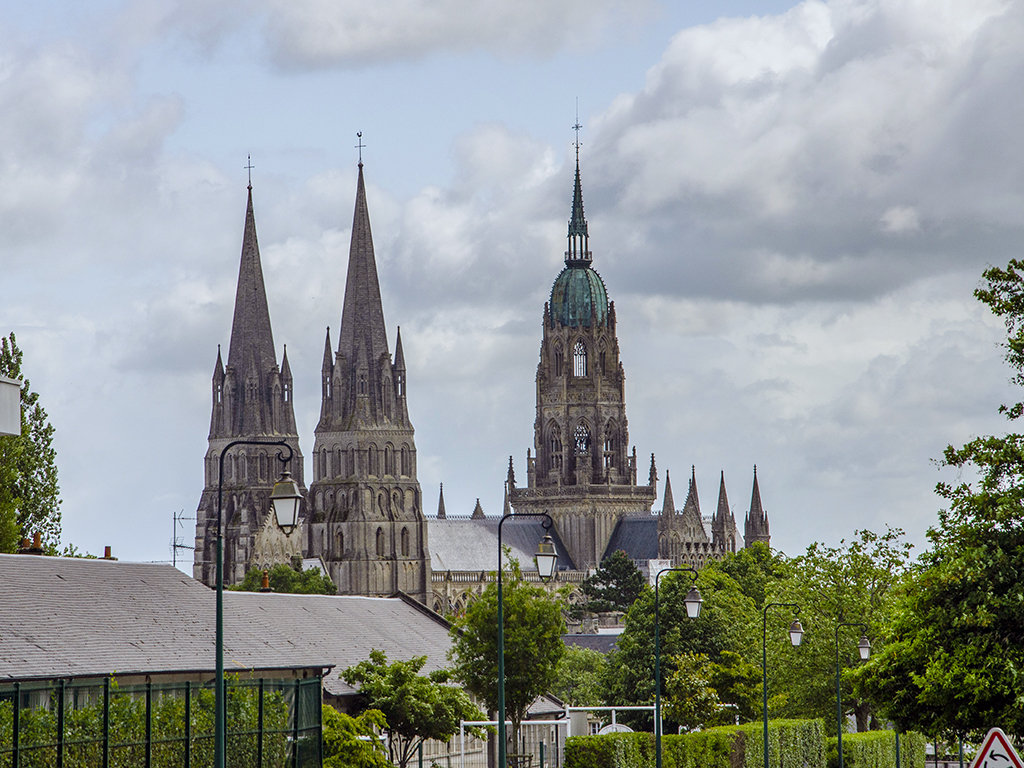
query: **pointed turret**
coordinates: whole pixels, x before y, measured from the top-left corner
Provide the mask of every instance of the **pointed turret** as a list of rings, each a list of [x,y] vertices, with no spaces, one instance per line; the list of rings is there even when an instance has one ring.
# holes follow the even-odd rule
[[[700,519],[700,510],[695,475],[695,466],[691,467],[692,472],[685,504],[683,510],[684,514],[691,513],[696,515],[698,520]]]
[[[670,474],[668,470],[666,470],[666,479],[665,488],[663,496],[662,516],[666,516],[675,514],[675,509],[670,480]]]
[[[577,156],[575,175],[575,182],[571,215],[568,226],[568,249],[565,254],[565,263],[571,266],[575,265],[588,266],[593,259],[589,249],[588,227],[584,212],[579,161]]]
[[[405,364],[400,325],[397,329],[396,338],[395,360],[394,365],[396,370],[405,371]]]
[[[485,517],[479,497],[476,500],[476,504],[471,516],[471,519],[484,519]]]
[[[750,507],[745,520],[744,546],[748,547],[755,542],[759,541],[770,545],[769,523],[767,513],[763,510],[755,465],[751,500]]]
[[[721,473],[719,497],[715,519],[727,520],[730,512],[723,470]]]
[[[443,494],[443,483],[440,484],[437,518],[440,519],[446,519],[446,513]]]
[[[737,535],[734,515],[732,513],[729,505],[724,478],[724,470],[721,474],[719,496],[717,509],[712,522],[712,536],[714,547],[720,552],[735,552]]]

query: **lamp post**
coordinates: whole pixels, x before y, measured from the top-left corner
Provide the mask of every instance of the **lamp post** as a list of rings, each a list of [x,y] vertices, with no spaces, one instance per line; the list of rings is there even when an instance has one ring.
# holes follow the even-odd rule
[[[286,467],[293,456],[293,450],[285,439],[274,441],[235,440],[229,443],[222,449],[219,460],[217,503],[216,556],[216,629],[215,720],[214,768],[225,768],[226,746],[226,712],[225,703],[223,649],[223,534],[222,499],[224,468],[224,461],[230,449],[238,445],[252,445],[279,446],[287,450],[287,456],[280,450],[276,456]],[[271,505],[279,526],[289,535],[296,526],[301,497],[297,484],[286,470],[271,492]]]
[[[864,630],[858,645],[858,650],[861,660],[866,660],[870,657],[871,645],[866,633],[868,629],[867,625],[863,623],[845,623],[841,622],[836,625],[835,636],[836,658],[836,689],[837,711],[837,730],[839,761],[839,768],[844,768],[844,763],[842,742],[843,728],[843,716],[841,700],[840,673],[839,637],[840,627],[860,627]]]
[[[768,704],[767,665],[766,643],[767,621],[768,609],[775,607],[789,607],[794,609],[794,619],[789,630],[790,643],[797,648],[801,643],[804,632],[802,625],[796,617],[799,613],[800,605],[788,603],[772,603],[765,606],[763,613],[763,656],[762,661],[763,683],[763,742],[764,768],[769,768]]]
[[[702,599],[695,583],[698,577],[698,571],[691,566],[683,566],[662,569],[657,572],[655,579],[655,684],[656,688],[655,719],[656,754],[656,768],[662,768],[662,728],[661,705],[660,650],[659,593],[659,581],[662,574],[668,572],[687,572],[692,574],[693,583],[684,600],[688,618],[697,618],[700,614]]]
[[[502,527],[505,521],[511,518],[539,517],[543,519],[542,526],[545,531],[549,531],[553,526],[553,520],[548,513],[524,513],[504,514],[498,525],[498,589],[497,593],[498,611],[497,621],[498,625],[498,676],[499,680],[498,695],[498,706],[499,710],[498,725],[499,750],[498,761],[499,768],[506,768],[505,688],[504,655],[503,591],[502,566],[501,562],[502,552]],[[542,581],[547,581],[552,577],[558,557],[551,535],[547,533],[539,544],[535,557],[539,575]]]

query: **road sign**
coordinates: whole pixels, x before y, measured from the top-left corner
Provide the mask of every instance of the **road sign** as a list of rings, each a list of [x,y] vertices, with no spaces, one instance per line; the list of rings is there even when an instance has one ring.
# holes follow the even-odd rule
[[[998,728],[992,728],[986,736],[979,751],[971,764],[970,768],[1024,768],[1024,762],[1013,748],[1004,732]]]

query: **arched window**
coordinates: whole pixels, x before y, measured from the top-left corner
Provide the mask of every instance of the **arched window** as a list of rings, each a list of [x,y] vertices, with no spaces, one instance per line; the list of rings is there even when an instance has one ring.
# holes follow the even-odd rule
[[[338,531],[336,535],[336,554],[340,557],[344,557],[344,536],[342,531]]]
[[[366,377],[365,373],[360,373],[358,383],[358,394],[362,395],[366,394]]]
[[[575,454],[578,456],[585,456],[589,454],[591,443],[591,436],[590,431],[586,424],[580,423],[577,427],[574,434]]]
[[[564,358],[562,350],[560,346],[555,348],[554,357],[555,376],[558,377],[562,376],[564,362]]]
[[[391,476],[395,475],[394,458],[394,451],[392,445],[389,443],[385,445],[384,453],[385,461],[385,466],[384,473]]]
[[[549,427],[549,439],[550,469],[561,469],[562,465],[562,455],[563,449],[560,437],[560,429],[556,423]]]
[[[585,377],[588,375],[587,366],[587,354],[586,347],[581,339],[576,341],[573,352],[573,362],[574,376],[579,377]]]
[[[409,449],[407,445],[403,445],[401,449],[401,474],[404,476],[408,476],[411,474],[409,457],[410,459]]]
[[[606,363],[606,352],[602,350],[600,353],[600,374],[607,374]]]
[[[343,462],[342,449],[339,447],[335,447],[335,464],[334,468],[335,472],[335,476],[341,476],[344,474],[343,469]]]
[[[368,474],[373,475],[378,475],[377,466],[377,450],[375,446],[371,445],[368,449]]]
[[[403,557],[409,557],[409,533],[408,528],[403,527],[401,533],[401,552]]]
[[[401,398],[406,396],[405,387],[405,376],[402,372],[398,372],[396,377],[397,391],[397,396]]]
[[[376,533],[376,552],[379,557],[383,557],[385,553],[385,542],[383,529],[379,527]]]
[[[267,456],[265,452],[260,452],[258,463],[258,477],[259,481],[263,481],[266,479],[267,469]]]
[[[283,388],[283,398],[285,403],[288,403],[290,401],[291,391],[290,385],[286,382]]]

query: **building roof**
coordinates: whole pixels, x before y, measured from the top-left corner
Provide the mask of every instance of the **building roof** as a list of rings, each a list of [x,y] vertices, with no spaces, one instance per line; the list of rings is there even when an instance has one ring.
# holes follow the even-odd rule
[[[658,523],[658,518],[654,516],[641,516],[631,517],[627,516],[620,519],[613,532],[602,559],[606,558],[620,550],[624,551],[629,558],[635,560],[647,560],[659,558]]]
[[[586,633],[584,634],[567,634],[562,636],[567,647],[573,647],[584,648],[597,651],[603,654],[606,654],[615,649],[618,641],[621,637],[621,633],[611,634],[598,634]]]
[[[501,518],[494,517],[470,518],[449,516],[445,519],[428,518],[428,538],[433,572],[460,571],[496,571],[498,566],[498,528]],[[575,566],[555,528],[545,531],[539,518],[509,519],[502,528],[502,544],[510,547],[512,557],[517,559],[523,571],[536,571],[534,557],[538,545],[546,533],[551,533],[558,555],[557,570],[575,570]]]
[[[5,597],[0,603],[0,680],[187,672],[213,673],[215,665],[215,592],[169,565],[34,556],[0,555],[0,577],[5,585]],[[449,624],[411,599],[234,592],[224,594],[225,670],[267,670],[335,667],[323,682],[327,692],[340,697],[354,692],[336,673],[368,657],[372,648],[384,651],[392,660],[427,655],[424,673],[446,666]]]

